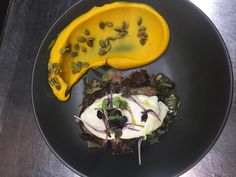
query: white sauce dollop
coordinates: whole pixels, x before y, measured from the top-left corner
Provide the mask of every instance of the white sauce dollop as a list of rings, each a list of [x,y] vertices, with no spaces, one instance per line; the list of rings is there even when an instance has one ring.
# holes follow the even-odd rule
[[[122,129],[122,133],[121,139],[129,139],[142,137],[147,135],[151,133],[157,129],[162,125],[163,121],[167,114],[168,108],[163,102],[159,101],[157,96],[135,95],[131,96],[143,106],[141,107],[134,101],[121,96],[121,94],[113,94],[113,98],[119,96],[123,100],[127,101],[129,107],[132,113],[132,114],[127,110],[121,110],[122,114],[128,118],[127,124],[132,124],[128,126],[137,130],[132,130],[125,127]],[[106,135],[103,131],[106,129],[103,121],[97,117],[97,112],[96,108],[101,108],[102,102],[108,96],[104,96],[103,98],[98,99],[83,112],[80,118],[84,124],[87,129],[94,135],[102,139],[106,139]],[[148,113],[148,117],[145,123],[141,121],[142,112],[144,111],[142,107],[148,110],[149,109],[153,110],[158,115],[160,120],[157,119],[152,113]],[[115,139],[114,133],[107,139]],[[102,131],[96,131],[100,129]]]

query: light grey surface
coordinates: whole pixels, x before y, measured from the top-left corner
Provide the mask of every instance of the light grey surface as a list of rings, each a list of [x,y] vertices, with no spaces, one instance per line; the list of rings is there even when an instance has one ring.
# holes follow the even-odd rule
[[[55,1],[43,0],[38,1],[28,0],[13,0],[13,2],[7,24],[0,53],[0,148],[0,159],[5,159],[0,161],[0,176],[7,177],[55,177],[78,177],[65,166],[54,156],[45,143],[40,135],[33,118],[32,110],[30,104],[30,94],[24,94],[30,92],[30,85],[24,83],[29,83],[31,79],[31,72],[36,52],[44,36],[49,28],[60,14],[78,0],[59,0]],[[183,177],[236,177],[236,100],[234,96],[230,115],[222,134],[212,150],[194,167],[183,175]],[[226,43],[230,54],[233,66],[235,79],[236,63],[236,0],[190,0],[205,12],[217,27]],[[35,38],[35,43],[32,45],[32,38]],[[8,111],[14,108],[14,112]],[[32,24],[27,26],[26,24]]]

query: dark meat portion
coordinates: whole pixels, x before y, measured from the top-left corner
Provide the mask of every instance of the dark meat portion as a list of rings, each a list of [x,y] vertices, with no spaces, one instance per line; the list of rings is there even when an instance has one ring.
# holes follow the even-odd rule
[[[127,78],[123,79],[122,84],[123,86],[130,87],[135,87],[146,86],[150,85],[150,77],[147,72],[148,71],[142,70],[138,71],[137,71],[130,74]]]
[[[141,87],[123,87],[121,90],[122,94],[125,95],[141,95],[154,96],[158,94],[158,92],[156,88],[151,86],[143,86]]]
[[[85,141],[91,141],[98,144],[105,149],[113,153],[114,154],[124,154],[133,152],[132,146],[130,146],[131,144],[135,146],[137,145],[136,139],[130,140],[122,140],[117,138],[113,140],[109,141],[106,142],[106,141],[95,136],[89,132],[83,124],[82,122],[79,122],[80,127],[82,131],[81,136],[81,138]],[[134,146],[133,148],[135,148]]]
[[[121,72],[118,71],[114,72],[114,73],[112,77],[112,81],[110,82],[115,83],[116,83],[120,84],[122,80]]]

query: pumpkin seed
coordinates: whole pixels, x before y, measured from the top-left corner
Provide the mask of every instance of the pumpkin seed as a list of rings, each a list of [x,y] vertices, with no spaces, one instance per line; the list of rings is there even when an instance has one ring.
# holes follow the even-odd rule
[[[146,29],[146,26],[141,26],[139,29],[139,31],[146,31],[147,27]]]
[[[141,45],[145,45],[146,41],[146,39],[142,38],[141,37],[140,42]]]
[[[117,32],[123,32],[124,31],[123,28],[119,27],[117,27],[113,29]]]
[[[82,65],[83,68],[89,67],[91,65],[89,63],[85,62],[83,62]]]
[[[106,46],[106,42],[105,41],[101,39],[100,41],[99,39],[99,45],[103,48],[107,47]]]
[[[58,83],[56,83],[55,86],[56,89],[59,90],[61,89],[61,85]]]
[[[129,24],[125,21],[123,21],[122,24],[122,28],[125,32],[129,27]]]
[[[48,64],[48,74],[52,74],[53,70],[52,66],[49,62]]]
[[[104,22],[100,22],[99,25],[100,29],[104,29],[105,27],[105,23]]]
[[[68,50],[66,47],[62,47],[60,50],[61,55],[62,54],[65,54]]]
[[[91,41],[87,41],[88,48],[89,47],[93,47],[93,42]]]
[[[87,48],[82,46],[81,47],[81,51],[85,53],[86,51],[87,53]]]
[[[106,51],[102,48],[101,47],[98,53],[99,55],[103,55],[107,54],[107,51]]]
[[[137,37],[141,37],[145,35],[145,31],[139,31],[137,35]]]
[[[86,42],[86,38],[82,36],[79,36],[77,39],[78,42]]]
[[[85,29],[84,34],[88,36],[90,35],[90,31],[87,29]]]
[[[54,45],[56,41],[56,39],[53,39],[50,43],[48,47],[48,51],[50,51]]]
[[[59,67],[59,64],[57,63],[53,63],[52,66],[52,68],[56,68]]]
[[[54,70],[54,74],[56,75],[60,74],[61,70],[59,67]]]
[[[75,44],[74,47],[75,50],[79,50],[79,44]]]
[[[49,85],[54,86],[54,82],[51,80],[53,79],[49,79]]]
[[[80,62],[72,62],[71,66],[72,68],[72,73],[75,74],[81,71],[82,69],[82,62],[78,61]]]
[[[94,37],[89,37],[88,36],[87,41],[90,41],[92,42],[96,39]]]
[[[71,54],[72,55],[70,56],[74,58],[78,56],[78,53],[73,51]]]
[[[115,41],[117,38],[115,36],[111,36],[107,38],[108,40]]]
[[[139,27],[142,23],[142,17],[139,17],[138,22],[137,20],[137,24]]]
[[[105,23],[106,26],[111,28],[112,26],[113,28],[113,23],[109,21]]]

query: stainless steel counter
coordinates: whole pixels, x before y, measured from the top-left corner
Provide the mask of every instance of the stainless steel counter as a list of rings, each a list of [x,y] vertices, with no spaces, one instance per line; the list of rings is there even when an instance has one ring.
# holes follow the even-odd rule
[[[51,152],[42,138],[35,123],[31,106],[30,89],[30,82],[33,63],[39,46],[44,36],[50,27],[58,17],[60,15],[73,4],[77,2],[76,0],[59,0],[55,1],[51,0],[42,0],[38,1],[26,0],[13,0],[8,17],[0,51],[0,176],[5,177],[55,177],[76,177],[78,176],[61,163]],[[213,148],[196,166],[184,174],[183,177],[236,177],[236,100],[234,95],[233,103],[230,115],[222,134]],[[234,75],[236,79],[236,0],[190,0],[205,12],[217,27],[224,39],[229,51],[233,65]]]

